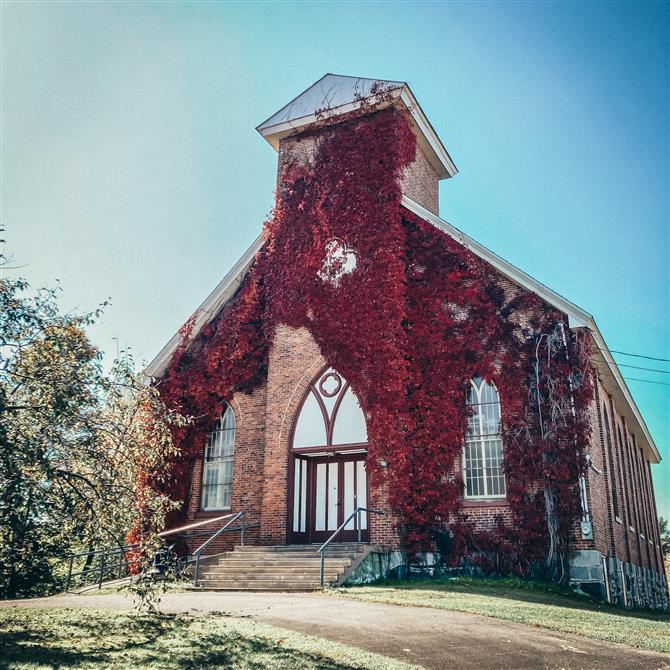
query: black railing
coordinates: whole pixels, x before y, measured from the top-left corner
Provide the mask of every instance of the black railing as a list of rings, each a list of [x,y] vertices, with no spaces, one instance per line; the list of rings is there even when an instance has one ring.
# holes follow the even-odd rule
[[[161,539],[174,535],[186,538],[208,536],[207,540],[197,548],[193,554],[181,559],[177,558],[173,550],[175,545],[162,545],[151,560],[141,554],[139,543],[69,554],[64,559],[67,565],[67,576],[65,580],[65,591],[69,591],[74,584],[78,588],[97,585],[101,589],[103,582],[128,577],[149,568],[151,576],[155,577],[166,572],[172,565],[176,574],[183,574],[190,563],[195,563],[193,578],[193,582],[197,584],[201,557],[204,558],[203,551],[218,537],[223,533],[240,532],[240,543],[244,545],[246,530],[260,527],[259,523],[249,524],[244,523],[245,512],[237,512],[163,531],[157,535]],[[209,530],[194,530],[227,519],[227,523],[213,533]],[[236,520],[242,520],[238,527],[230,527]]]
[[[97,584],[100,589],[103,582],[114,579],[120,579],[127,576],[131,573],[131,566],[144,563],[145,559],[138,557],[139,544],[129,544],[110,549],[108,548],[70,554],[66,556],[67,566],[67,576],[65,580],[65,591],[69,591],[72,584],[77,583],[79,587]],[[80,571],[77,564],[83,560],[83,566]]]
[[[320,583],[322,588],[324,585],[325,558],[325,551],[328,547],[345,528],[356,515],[357,537],[358,544],[362,539],[361,519],[360,516],[361,512],[372,513],[372,514],[385,515],[384,511],[375,510],[363,507],[357,507],[334,532],[326,542],[317,550],[320,555]]]

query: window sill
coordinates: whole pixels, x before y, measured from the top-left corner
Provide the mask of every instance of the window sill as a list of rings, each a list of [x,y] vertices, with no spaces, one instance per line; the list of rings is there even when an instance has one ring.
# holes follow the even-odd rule
[[[231,513],[231,508],[222,508],[224,509],[210,510],[199,510],[195,512],[195,516],[201,518],[216,517],[221,516],[227,513]]]
[[[462,507],[483,507],[507,505],[508,504],[506,496],[502,497],[480,498],[464,498],[462,503]]]

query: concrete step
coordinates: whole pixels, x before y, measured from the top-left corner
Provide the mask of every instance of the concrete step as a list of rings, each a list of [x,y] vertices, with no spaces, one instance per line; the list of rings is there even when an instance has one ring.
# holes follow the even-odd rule
[[[221,565],[232,567],[239,567],[256,568],[270,566],[282,566],[307,567],[320,566],[321,562],[319,558],[307,558],[299,557],[294,559],[288,558],[266,559],[240,559],[232,557],[225,557],[218,560],[213,560],[206,563],[208,566]],[[343,568],[348,567],[353,560],[349,558],[328,558],[323,561],[325,565]],[[205,566],[205,561],[200,564]]]
[[[296,574],[298,573],[275,573],[271,572],[265,573],[251,573],[235,575],[228,573],[214,573],[204,572],[200,577],[199,581],[203,581],[212,582],[222,580],[259,581],[276,581],[289,582],[320,581],[320,573]],[[329,579],[337,579],[338,573],[334,572],[330,572],[323,575]]]
[[[239,566],[232,567],[224,565],[215,565],[211,566],[200,566],[199,574],[229,574],[233,575],[279,573],[288,574],[320,574],[320,566],[301,567],[285,566],[264,566],[251,569]],[[325,565],[323,570],[328,573],[342,574],[346,568]]]
[[[225,590],[313,591],[321,588],[320,580],[321,558],[317,551],[319,545],[261,546],[246,545],[237,547],[230,551],[202,562],[200,568],[199,583],[204,589]],[[367,546],[356,544],[337,544],[328,549],[324,563],[324,583],[329,584],[336,583],[338,579]]]
[[[274,572],[252,573],[233,573],[223,572],[204,572],[199,575],[199,582],[205,582],[216,581],[222,579],[239,580],[243,581],[250,580],[258,580],[275,579],[283,581],[292,581],[301,582],[305,580],[320,580],[320,572],[308,573],[301,574],[295,573]],[[324,578],[330,580],[334,580],[338,578],[341,573],[325,571]]]
[[[219,559],[228,558],[234,558],[240,560],[293,560],[302,558],[305,559],[316,559],[320,560],[320,554],[313,552],[254,552],[251,551],[247,552],[235,552],[225,553],[218,556]],[[338,552],[328,553],[324,556],[328,559],[351,558],[358,556],[360,552],[345,552],[342,551]]]
[[[209,583],[203,585],[204,590],[223,591],[257,591],[280,592],[306,592],[317,591],[321,589],[320,583],[298,585],[286,583],[286,584],[273,582],[263,583],[257,582],[253,583],[237,581]]]
[[[242,546],[238,545],[234,547],[234,552],[252,552],[275,553],[291,553],[296,552],[313,553],[317,553],[321,545],[289,545],[269,546],[247,545]],[[369,545],[361,544],[333,544],[325,549],[329,553],[346,552],[344,553],[352,552],[357,553],[364,550]]]

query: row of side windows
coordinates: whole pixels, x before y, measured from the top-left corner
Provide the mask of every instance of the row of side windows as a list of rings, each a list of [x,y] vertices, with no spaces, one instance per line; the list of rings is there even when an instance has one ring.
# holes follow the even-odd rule
[[[653,542],[656,534],[655,521],[655,512],[650,495],[651,489],[651,481],[647,463],[637,443],[633,434],[622,428],[613,411],[608,411],[607,402],[602,402],[602,421],[604,428],[603,437],[607,455],[610,494],[613,514],[616,520],[627,525],[631,531],[635,531]]]
[[[462,466],[465,487],[464,494],[466,499],[485,499],[506,496],[506,487],[503,466],[503,447],[500,430],[501,414],[500,398],[496,387],[477,376],[471,380],[467,396],[467,404],[470,410],[463,452]],[[230,510],[236,426],[234,412],[228,404],[224,411],[208,435],[204,458],[202,492],[202,510]]]

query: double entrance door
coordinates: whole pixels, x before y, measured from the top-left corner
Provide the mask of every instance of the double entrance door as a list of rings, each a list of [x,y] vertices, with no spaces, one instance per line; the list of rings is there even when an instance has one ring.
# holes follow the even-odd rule
[[[330,456],[305,456],[296,454],[293,458],[293,488],[289,512],[289,543],[318,543],[326,541],[333,533],[357,507],[367,507],[367,479],[365,453]],[[358,518],[354,516],[334,541],[349,542],[357,541],[359,536]],[[368,541],[368,521],[366,513],[360,513],[360,541]]]

